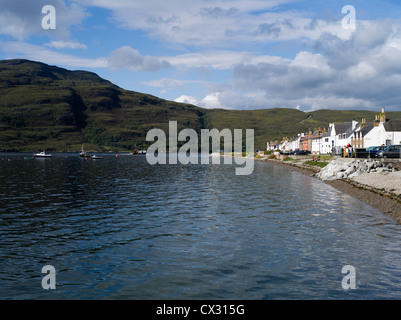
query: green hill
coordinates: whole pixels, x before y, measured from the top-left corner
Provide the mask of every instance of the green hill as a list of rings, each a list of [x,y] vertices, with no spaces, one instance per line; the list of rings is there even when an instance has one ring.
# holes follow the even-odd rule
[[[203,128],[255,129],[255,148],[264,149],[267,141],[297,134],[318,127],[327,127],[328,123],[334,121],[348,121],[355,119],[360,121],[363,116],[369,121],[374,119],[376,112],[322,110],[311,113],[306,113],[293,109],[274,109],[238,111],[217,109],[209,110],[190,105],[165,100],[146,94],[125,90],[91,72],[81,71],[71,71],[61,68],[27,60],[2,60],[0,64],[0,150],[35,151],[45,149],[52,151],[79,151],[84,142],[86,151],[131,150],[135,147],[144,149],[150,144],[145,141],[146,133],[152,128],[161,128],[167,132],[169,120],[178,121],[178,129],[192,128],[198,132]],[[401,118],[401,112],[389,113],[389,117]]]
[[[13,149],[25,151],[41,150],[74,151],[80,150],[82,142],[86,144],[86,149],[101,150],[115,149],[130,150],[134,147],[142,147],[148,130],[156,127],[167,129],[169,120],[176,120],[182,128],[189,127],[199,130],[204,122],[205,110],[194,106],[167,101],[145,94],[124,90],[90,72],[78,71],[69,71],[64,69],[26,60],[0,60],[0,149]]]

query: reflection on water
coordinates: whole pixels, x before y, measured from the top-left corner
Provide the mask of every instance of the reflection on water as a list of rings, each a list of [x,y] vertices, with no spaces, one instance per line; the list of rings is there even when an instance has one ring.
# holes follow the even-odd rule
[[[235,165],[148,165],[144,156],[107,156],[99,161],[85,160],[66,154],[57,154],[51,159],[24,160],[23,155],[7,155],[0,163],[0,257],[2,264],[0,271],[0,298],[7,299],[297,299],[355,299],[400,298],[399,286],[401,271],[399,260],[400,252],[401,228],[386,216],[356,199],[342,193],[319,181],[282,167],[256,162],[254,173],[249,176],[235,176]],[[41,288],[41,268],[49,263],[57,270],[57,289],[46,291]],[[349,291],[342,290],[342,268],[345,264],[356,267],[357,289]]]

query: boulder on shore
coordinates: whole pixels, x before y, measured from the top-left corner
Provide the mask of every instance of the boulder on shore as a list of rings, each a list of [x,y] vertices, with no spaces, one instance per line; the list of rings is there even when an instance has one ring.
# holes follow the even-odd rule
[[[392,164],[376,160],[361,160],[351,161],[340,158],[332,161],[318,173],[315,175],[322,180],[335,180],[339,179],[352,178],[360,175],[366,173],[377,172],[384,173],[397,171]]]

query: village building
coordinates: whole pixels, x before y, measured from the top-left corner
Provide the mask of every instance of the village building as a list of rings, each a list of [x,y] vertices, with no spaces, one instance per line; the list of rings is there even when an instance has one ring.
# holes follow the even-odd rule
[[[307,150],[309,150],[313,153],[311,154],[322,154],[322,138],[323,136],[327,131],[328,130],[319,128],[313,132],[309,139],[310,143],[310,148]]]
[[[331,154],[333,149],[333,147],[330,138],[331,134],[331,130],[330,130],[326,132],[322,135],[319,148],[320,151],[320,154]]]
[[[357,148],[367,148],[367,144],[365,142],[365,136],[369,134],[369,133],[374,127],[374,126],[373,122],[366,123],[366,118],[363,118],[361,122],[358,126],[356,130],[355,130],[351,139],[351,143],[352,147]]]
[[[401,120],[389,120],[388,122],[384,123],[384,127],[386,131],[385,140],[385,145],[401,145]]]
[[[305,133],[300,139],[300,143],[299,150],[306,150],[304,151],[309,150],[311,149],[308,149],[309,143],[309,139],[312,134],[310,131],[309,133],[305,135]]]
[[[297,137],[291,140],[288,145],[289,150],[287,151],[291,151],[300,150],[301,142],[301,138],[305,137],[304,136],[304,133],[299,133]]]
[[[330,136],[328,137],[332,147],[330,148],[332,149],[331,153],[336,154],[341,154],[343,149],[344,148],[351,144],[351,139],[353,136],[353,134],[359,124],[358,122],[354,120],[350,122],[342,122],[330,123],[329,126]]]
[[[397,144],[401,144],[401,120],[391,120],[387,119],[387,116],[383,107],[381,114],[377,115],[373,123],[373,128],[365,135],[364,140],[364,149],[372,146],[387,146]]]
[[[367,123],[366,118],[362,118],[361,122],[354,120],[347,122],[338,122],[330,123],[327,130],[317,129],[307,134],[301,133],[295,138],[289,140],[285,137],[282,142],[275,146],[280,150],[287,151],[304,150],[308,150],[315,154],[343,154],[344,148],[363,149],[374,146],[378,146],[401,145],[401,119],[388,119],[384,108],[382,108],[381,113],[375,116],[375,120]]]

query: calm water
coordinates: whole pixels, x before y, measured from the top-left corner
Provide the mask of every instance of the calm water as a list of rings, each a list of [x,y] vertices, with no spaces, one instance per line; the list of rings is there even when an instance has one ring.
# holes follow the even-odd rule
[[[401,298],[401,227],[375,209],[316,180],[288,169],[256,161],[254,173],[249,176],[235,176],[234,165],[148,165],[145,156],[107,156],[102,160],[84,160],[68,154],[57,154],[51,159],[24,160],[24,155],[0,154],[0,216],[0,299],[397,299]],[[56,268],[56,290],[42,290],[42,267],[49,264]],[[344,265],[355,266],[357,289],[343,290],[341,283],[344,276],[341,272]]]

